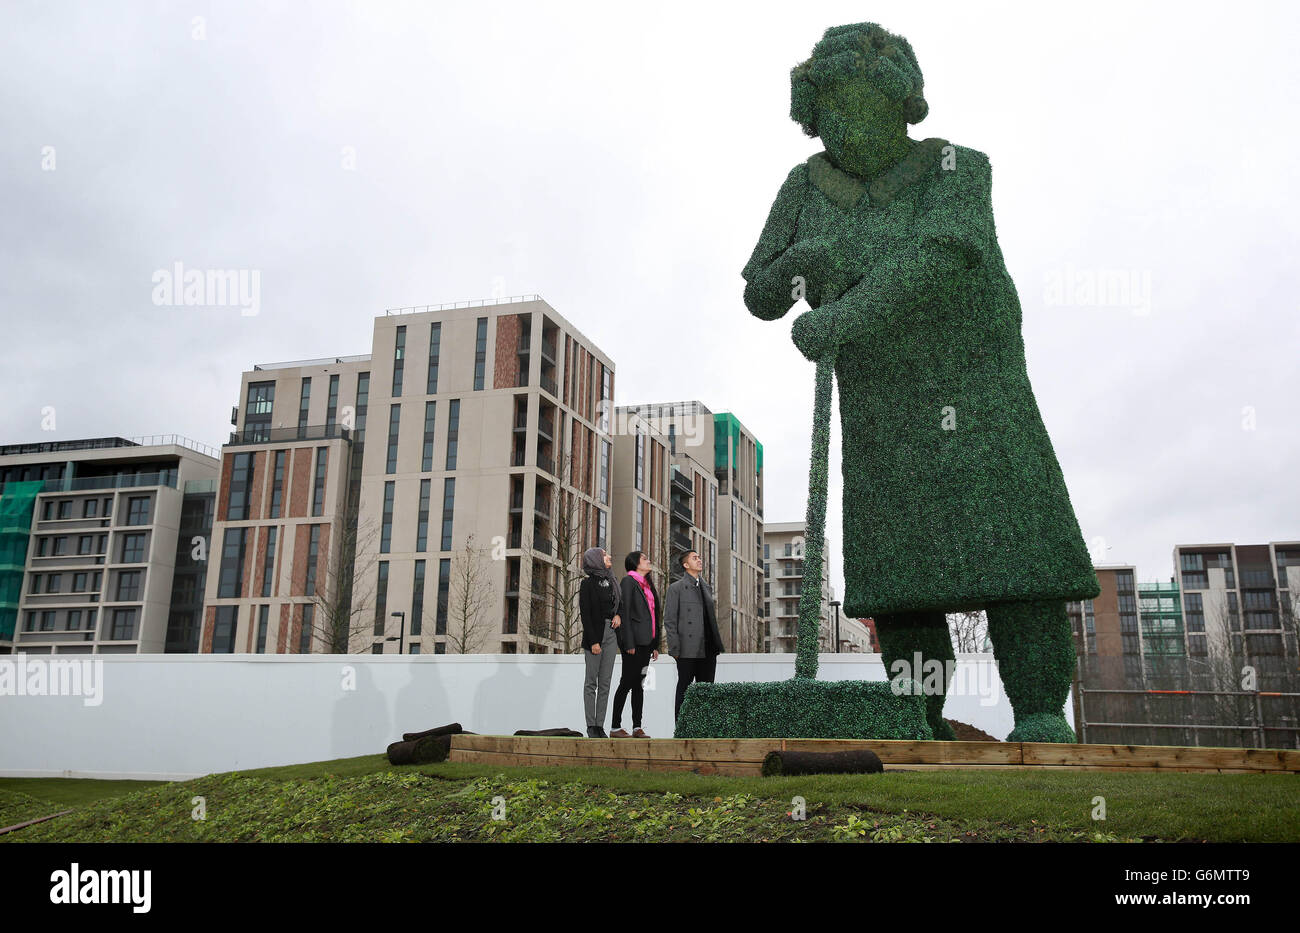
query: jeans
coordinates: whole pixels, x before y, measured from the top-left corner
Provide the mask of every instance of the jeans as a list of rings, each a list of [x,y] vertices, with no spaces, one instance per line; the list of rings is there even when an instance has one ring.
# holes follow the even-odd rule
[[[589,650],[585,650],[584,705],[587,729],[589,733],[596,729],[603,729],[609,698],[609,690],[615,658],[619,653],[616,632],[606,620],[601,645],[601,654],[594,654]]]
[[[680,708],[687,688],[693,682],[713,682],[716,670],[716,655],[712,655],[702,658],[690,658],[676,657],[678,676],[675,698],[674,713],[675,720]]]
[[[644,672],[649,663],[654,649],[652,645],[636,646],[635,654],[621,653],[623,658],[620,681],[614,697],[612,728],[616,730],[621,727],[622,713],[627,695],[631,691],[633,725],[635,729],[640,728],[642,724],[644,694],[642,680]]]

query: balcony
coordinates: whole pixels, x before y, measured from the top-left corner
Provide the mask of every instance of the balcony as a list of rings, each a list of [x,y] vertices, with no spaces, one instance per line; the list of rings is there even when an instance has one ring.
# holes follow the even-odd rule
[[[674,468],[672,472],[672,480],[671,480],[673,491],[678,492],[688,497],[694,497],[694,488],[692,480],[685,473]]]
[[[531,334],[528,332],[521,332],[517,347],[517,353],[521,355],[526,355],[530,353],[531,339]]]
[[[78,477],[70,479],[48,479],[43,482],[40,492],[68,492],[135,487],[162,486],[177,488],[178,472],[173,469],[149,473],[135,474],[119,474],[104,476]],[[90,523],[80,527],[95,527],[95,523]],[[104,517],[97,515],[95,522],[101,521]]]
[[[679,500],[674,498],[671,507],[671,515],[674,520],[679,520],[689,524],[693,524],[693,513],[689,506]]]
[[[516,412],[513,427],[514,432],[526,431],[527,427],[527,410],[521,410]]]
[[[542,359],[554,365],[556,361],[556,344],[553,340],[549,342],[544,338],[541,345],[541,355]]]
[[[538,468],[555,477],[554,462],[552,458],[539,452],[537,456],[537,464]]]
[[[511,495],[509,505],[509,512],[522,512],[523,504],[523,489],[516,489]]]
[[[549,498],[536,498],[534,506],[534,512],[537,518],[545,522],[549,522],[552,514],[552,503]]]
[[[554,419],[539,415],[538,424],[538,434],[548,440],[553,440],[554,424]]]
[[[674,528],[670,535],[670,542],[673,548],[678,551],[684,553],[693,549],[690,537]]]
[[[520,530],[516,529],[509,533],[507,541],[507,547],[510,549],[517,549],[521,548],[521,542],[522,538]]]
[[[351,431],[336,422],[329,425],[311,425],[287,428],[270,428],[263,426],[247,427],[241,432],[232,432],[227,446],[240,446],[281,443],[307,440],[312,441],[339,438],[351,441]]]
[[[540,381],[540,387],[558,400],[558,389],[556,381],[553,376],[542,375]]]
[[[533,544],[534,550],[547,555],[551,555],[553,550],[551,541],[544,535],[535,533],[533,540]]]

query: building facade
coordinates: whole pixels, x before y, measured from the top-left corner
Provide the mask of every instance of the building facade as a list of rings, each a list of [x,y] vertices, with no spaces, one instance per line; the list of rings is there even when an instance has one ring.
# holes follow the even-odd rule
[[[214,539],[221,542],[226,566],[209,574],[205,650],[291,652],[345,650],[379,653],[542,653],[572,651],[582,639],[577,600],[582,550],[608,541],[613,451],[607,421],[614,385],[613,362],[543,300],[528,297],[391,310],[374,321],[370,354],[258,367],[244,374],[232,443],[223,451],[223,474]]]
[[[768,644],[763,591],[762,524],[762,446],[733,414],[726,412],[714,413],[699,401],[633,405],[617,409],[624,419],[644,422],[649,429],[667,438],[671,459],[681,475],[677,525],[669,524],[678,548],[689,546],[701,552],[705,577],[714,590],[720,631],[727,651],[763,652]],[[711,469],[713,483],[701,481],[706,465]],[[694,488],[688,497],[685,486],[693,481]],[[691,511],[689,524],[686,517],[688,499]]]
[[[218,461],[215,450],[175,434],[140,438],[111,437],[0,446],[0,653],[59,654],[160,653],[195,649],[203,589],[199,582],[205,572]]]

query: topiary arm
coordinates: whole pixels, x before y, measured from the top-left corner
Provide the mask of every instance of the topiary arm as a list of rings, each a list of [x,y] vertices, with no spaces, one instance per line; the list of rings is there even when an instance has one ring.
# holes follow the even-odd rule
[[[795,241],[798,221],[808,184],[806,164],[800,164],[790,172],[778,193],[758,242],[741,274],[747,283],[744,293],[745,304],[752,314],[764,320],[774,320],[783,316],[797,300],[793,296],[792,273],[781,260]]]
[[[906,236],[893,241],[885,253],[840,300],[824,308],[835,320],[835,344],[842,345],[864,337],[884,320],[895,319],[926,302],[942,301],[945,295],[968,287],[971,273],[991,259],[996,249],[991,200],[991,168],[986,156],[973,150],[963,150],[961,161],[966,163],[955,176],[937,182]]]

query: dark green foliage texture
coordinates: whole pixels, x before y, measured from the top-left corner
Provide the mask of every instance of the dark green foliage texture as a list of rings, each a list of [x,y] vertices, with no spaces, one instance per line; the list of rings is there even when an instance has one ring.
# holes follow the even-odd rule
[[[780,318],[802,297],[812,309],[795,320],[793,339],[804,356],[823,365],[832,360],[839,387],[843,452],[846,616],[892,619],[898,627],[892,650],[905,657],[938,637],[928,626],[906,623],[905,615],[987,607],[1001,619],[993,644],[1017,717],[1017,728],[1062,736],[1069,731],[1061,712],[1070,674],[1057,663],[1071,643],[1058,624],[1065,600],[1093,598],[1100,592],[1066,486],[1027,376],[1019,299],[998,247],[991,203],[991,165],[985,153],[940,139],[910,140],[906,128],[926,116],[920,68],[907,41],[870,22],[832,28],[791,75],[792,116],[827,149],[789,172],[744,272],[746,306],[760,319]],[[1048,661],[1045,668],[1031,671],[1025,657]]]
[[[892,674],[894,662],[901,660],[906,662],[913,680],[924,682],[923,674],[925,662],[933,660],[943,663],[955,658],[945,614],[941,611],[920,612],[878,616],[875,620],[877,634],[881,647],[882,658],[887,674]],[[945,665],[944,691],[926,696],[926,714],[928,723],[935,738],[942,740],[953,740],[956,736],[942,715],[950,671]],[[921,665],[915,662],[919,653]]]
[[[840,738],[926,740],[934,738],[926,719],[925,697],[919,695],[920,685],[901,680],[898,696],[889,682],[843,681],[821,681],[804,677],[783,681],[765,682],[694,683],[687,689],[676,723],[674,738]]]

